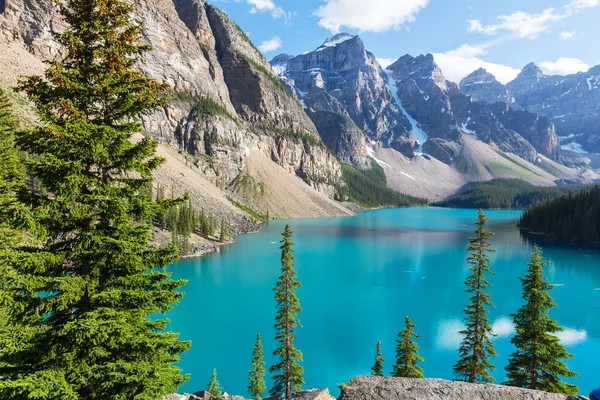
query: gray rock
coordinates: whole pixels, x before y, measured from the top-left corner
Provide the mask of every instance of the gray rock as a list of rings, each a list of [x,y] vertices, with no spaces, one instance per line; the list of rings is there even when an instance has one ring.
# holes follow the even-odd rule
[[[490,104],[501,102],[505,103],[516,109],[522,108],[516,103],[516,99],[508,89],[501,83],[497,81],[495,77],[484,69],[480,68],[461,80],[459,84],[460,90],[464,93],[472,97],[474,100]]]
[[[577,397],[530,390],[498,385],[486,384],[473,384],[461,382],[454,382],[438,379],[424,379],[392,378],[368,376],[358,376],[346,384],[339,399],[344,400],[503,400],[507,399],[516,400],[573,400]]]

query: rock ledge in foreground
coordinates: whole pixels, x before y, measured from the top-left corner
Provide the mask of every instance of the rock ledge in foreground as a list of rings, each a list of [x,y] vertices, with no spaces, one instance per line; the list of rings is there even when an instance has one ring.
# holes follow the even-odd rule
[[[508,400],[569,400],[586,399],[582,397],[546,393],[538,391],[491,384],[474,384],[462,382],[455,382],[439,379],[424,379],[392,378],[369,376],[357,376],[346,384],[339,400],[455,400]]]

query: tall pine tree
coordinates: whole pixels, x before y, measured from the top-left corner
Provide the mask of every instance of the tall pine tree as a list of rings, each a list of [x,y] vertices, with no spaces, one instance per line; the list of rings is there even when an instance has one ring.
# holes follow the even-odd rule
[[[291,394],[300,390],[304,382],[303,375],[304,369],[299,363],[302,359],[302,353],[295,348],[294,344],[296,328],[301,327],[298,317],[301,307],[295,291],[302,286],[297,279],[294,263],[292,233],[290,226],[286,225],[283,235],[281,250],[281,273],[274,289],[277,308],[275,327],[275,339],[279,344],[273,355],[278,359],[277,363],[270,367],[270,371],[273,375],[273,386],[270,391],[271,395],[284,395],[287,400],[291,399]]]
[[[460,380],[475,383],[490,383],[495,381],[489,372],[496,369],[489,359],[496,356],[492,340],[493,332],[489,321],[487,309],[493,306],[488,291],[490,284],[486,276],[492,273],[489,266],[489,253],[493,252],[489,239],[494,234],[485,230],[487,219],[483,212],[479,210],[476,225],[475,237],[469,239],[468,251],[469,255],[467,261],[470,266],[471,275],[464,281],[467,287],[466,292],[471,294],[469,305],[464,310],[466,315],[465,322],[466,328],[460,332],[463,337],[459,350],[459,359],[454,367],[454,371]]]
[[[5,335],[0,338],[3,344],[0,354],[0,399],[34,398],[46,400],[113,399],[161,399],[164,394],[173,392],[187,379],[174,364],[190,344],[179,341],[178,335],[165,331],[167,321],[154,316],[168,311],[183,296],[178,290],[185,282],[172,280],[162,268],[177,258],[177,248],[150,249],[151,218],[172,204],[156,203],[148,196],[154,171],[163,161],[155,156],[156,143],[146,138],[132,144],[131,138],[141,130],[140,119],[163,104],[165,85],[144,76],[134,67],[140,56],[150,49],[140,44],[143,28],[130,20],[135,3],[125,0],[66,0],[58,6],[67,26],[55,37],[65,50],[63,61],[51,63],[44,77],[32,76],[21,81],[20,86],[37,108],[40,126],[20,134],[17,139],[19,146],[33,156],[27,165],[29,171],[46,190],[22,193],[22,199],[34,212],[34,219],[43,234],[30,238],[34,246],[15,247],[9,277],[3,281],[0,306],[10,306],[9,323],[22,327],[23,334],[12,338]]]
[[[255,346],[253,352],[253,357],[251,366],[252,368],[249,372],[249,381],[248,392],[254,400],[261,400],[263,392],[266,390],[266,384],[264,379],[265,373],[265,363],[263,359],[263,353],[260,333],[257,336]]]
[[[381,349],[381,341],[377,341],[376,351],[375,362],[371,369],[372,371],[372,375],[377,376],[384,376],[384,366],[383,366],[385,361],[382,356]]]
[[[553,287],[545,277],[543,269],[547,264],[542,257],[542,250],[536,246],[528,264],[528,273],[522,281],[524,305],[512,316],[517,333],[510,341],[518,348],[510,357],[508,366],[506,368],[508,381],[504,384],[555,393],[561,393],[574,395],[578,394],[578,387],[563,381],[563,377],[571,378],[577,375],[569,370],[563,360],[573,357],[560,342],[555,334],[563,330],[556,321],[549,317],[549,310],[556,305],[549,292]]]
[[[393,368],[392,375],[395,377],[418,378],[424,378],[424,374],[422,368],[418,366],[418,363],[425,360],[419,356],[419,347],[415,340],[419,338],[418,334],[414,333],[413,329],[415,326],[407,315],[405,321],[405,327],[398,335],[396,351],[396,362]]]

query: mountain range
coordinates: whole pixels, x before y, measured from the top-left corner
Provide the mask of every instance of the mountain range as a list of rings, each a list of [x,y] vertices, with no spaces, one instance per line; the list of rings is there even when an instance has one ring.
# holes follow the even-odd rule
[[[504,86],[484,70],[477,70],[457,84],[447,80],[432,55],[402,56],[384,70],[358,36],[344,33],[331,37],[312,52],[294,56],[282,54],[268,62],[235,23],[215,6],[200,0],[138,0],[135,18],[146,26],[145,40],[154,49],[137,65],[143,72],[172,86],[170,101],[163,109],[144,119],[144,134],[160,142],[159,153],[168,160],[156,177],[162,187],[171,187],[174,196],[189,192],[196,206],[217,218],[226,217],[236,233],[253,230],[262,216],[309,217],[352,214],[338,201],[345,185],[342,164],[369,170],[374,160],[384,171],[389,188],[428,199],[440,199],[457,192],[469,181],[517,177],[542,185],[594,182],[599,177],[593,170],[593,152],[600,152],[600,134],[597,122],[600,103],[600,67],[567,77],[546,76],[534,64],[527,65],[515,80]],[[52,0],[3,0],[0,4],[0,60],[4,68],[0,86],[13,87],[21,75],[44,73],[45,61],[60,58],[61,49],[50,34],[63,28]],[[12,95],[23,117],[35,121],[20,94]]]

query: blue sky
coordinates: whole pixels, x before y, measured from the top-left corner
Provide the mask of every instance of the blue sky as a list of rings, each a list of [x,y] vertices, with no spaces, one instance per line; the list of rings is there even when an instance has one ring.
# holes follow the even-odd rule
[[[600,63],[598,40],[600,36],[600,0],[330,0],[209,0],[229,14],[248,34],[255,45],[259,46],[268,60],[279,53],[298,54],[316,49],[328,37],[337,32],[359,33],[367,48],[385,63],[406,54],[417,55],[432,52],[447,78],[455,81],[479,67],[485,67],[504,83],[511,80],[523,66],[533,61],[549,74],[565,74],[585,70]]]

